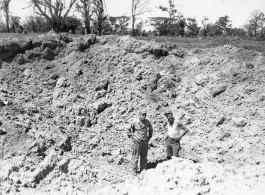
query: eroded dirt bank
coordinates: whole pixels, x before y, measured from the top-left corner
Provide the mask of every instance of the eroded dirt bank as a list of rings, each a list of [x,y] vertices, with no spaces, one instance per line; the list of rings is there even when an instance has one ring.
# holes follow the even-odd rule
[[[113,36],[97,37],[90,35],[73,39],[67,35],[48,34],[25,40],[2,40],[0,48],[0,114],[2,123],[1,128],[8,133],[1,135],[0,191],[5,194],[49,193],[54,194],[81,193],[102,193],[97,191],[108,185],[122,183],[115,187],[104,189],[115,194],[134,194],[134,188],[139,189],[141,194],[152,188],[155,194],[177,193],[182,194],[225,194],[230,190],[235,194],[240,194],[242,189],[253,194],[260,194],[261,187],[260,182],[264,182],[265,132],[265,96],[264,92],[265,58],[259,52],[244,50],[227,45],[210,49],[197,49],[187,50],[168,43],[160,45],[154,42],[144,42],[126,37],[117,37]],[[148,157],[150,169],[135,179],[130,178],[128,171],[128,164],[130,160],[129,142],[124,133],[128,122],[143,107],[149,111],[147,118],[152,122],[155,130],[150,146]],[[182,139],[181,157],[188,160],[176,159],[162,163],[155,169],[151,169],[164,159],[165,155],[164,135],[160,128],[163,121],[162,111],[167,107],[173,110],[176,117],[180,118],[191,129],[191,133]],[[162,187],[155,187],[156,182],[149,182],[150,178],[155,178],[163,183]],[[190,182],[181,185],[175,184],[181,181],[186,174]],[[211,176],[220,172],[221,184]],[[198,171],[198,166],[209,171],[210,177],[204,175],[204,171]],[[198,185],[194,174],[206,178],[197,180],[203,184]],[[127,186],[124,192],[119,191],[123,185]],[[170,187],[163,187],[168,179]],[[238,192],[233,186],[240,186]],[[127,183],[131,180],[135,186]],[[227,185],[227,191],[221,189]],[[233,179],[228,179],[232,173]]]

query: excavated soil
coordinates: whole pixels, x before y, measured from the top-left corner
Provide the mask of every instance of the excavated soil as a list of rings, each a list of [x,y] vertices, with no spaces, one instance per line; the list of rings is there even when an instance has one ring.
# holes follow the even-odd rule
[[[188,195],[217,194],[262,194],[265,190],[265,138],[265,91],[265,56],[258,52],[233,47],[229,45],[208,49],[184,49],[170,43],[158,44],[154,41],[148,42],[138,41],[129,37],[103,36],[88,35],[73,39],[67,34],[58,35],[51,33],[26,39],[5,39],[0,42],[0,135],[1,140],[0,163],[0,194],[175,194]],[[126,136],[125,131],[130,121],[142,107],[148,110],[147,117],[154,126],[154,135],[149,145],[148,160],[148,170],[133,178],[129,171],[131,141]],[[182,148],[180,157],[165,162],[165,136],[160,127],[165,120],[162,113],[169,108],[174,112],[175,117],[183,121],[192,131],[181,140]]]

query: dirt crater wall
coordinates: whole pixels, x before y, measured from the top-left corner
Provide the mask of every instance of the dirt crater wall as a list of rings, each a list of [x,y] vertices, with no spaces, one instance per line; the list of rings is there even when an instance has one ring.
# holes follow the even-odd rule
[[[170,43],[160,44],[153,42],[138,41],[132,38],[111,36],[99,37],[89,35],[73,39],[67,35],[48,34],[38,37],[30,42],[17,41],[19,46],[13,46],[8,42],[2,41],[4,50],[2,60],[13,59],[9,62],[2,62],[0,73],[0,98],[1,128],[6,132],[2,137],[2,164],[8,164],[7,173],[1,175],[5,191],[10,193],[27,189],[47,190],[48,185],[52,186],[50,190],[64,189],[60,184],[75,186],[70,190],[85,192],[98,186],[124,181],[130,158],[130,142],[124,134],[130,120],[143,108],[148,110],[148,117],[154,126],[155,132],[150,144],[148,157],[150,166],[162,161],[165,156],[164,135],[160,127],[164,120],[162,113],[164,109],[170,108],[176,117],[184,122],[192,131],[182,139],[181,157],[197,162],[213,162],[223,164],[231,164],[236,167],[257,166],[264,162],[264,81],[264,56],[257,52],[240,49],[227,45],[210,49],[184,49]],[[262,172],[252,172],[262,177]],[[103,168],[110,166],[111,170]],[[52,159],[52,155],[58,156]]]

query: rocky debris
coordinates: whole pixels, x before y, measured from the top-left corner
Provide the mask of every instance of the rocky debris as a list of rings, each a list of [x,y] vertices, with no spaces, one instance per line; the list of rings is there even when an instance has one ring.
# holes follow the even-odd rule
[[[94,89],[97,91],[99,91],[105,89],[103,90],[107,90],[110,83],[107,79],[106,81],[104,81]]]
[[[221,125],[225,122],[226,118],[227,117],[222,116],[218,121],[216,124],[217,127]]]
[[[155,57],[159,58],[159,57],[168,55],[168,50],[160,47],[155,47],[151,48],[149,52],[155,56]]]
[[[108,43],[110,44],[114,44],[112,43],[118,42],[120,47],[124,49],[126,52],[131,53],[135,53],[139,54],[142,53],[149,52],[149,50],[153,47],[160,46],[153,41],[148,42],[150,43],[143,41],[137,41],[134,39],[127,36],[128,37],[121,37],[121,38],[114,36],[109,36],[108,39]]]
[[[48,47],[47,46],[43,52],[42,57],[43,58],[50,61],[54,59],[55,54],[54,54],[53,50],[52,50]]]
[[[19,65],[22,65],[26,63],[26,60],[23,54],[19,54],[16,56],[16,60]]]
[[[108,185],[122,183],[129,177],[130,143],[124,132],[130,120],[136,116],[139,110],[145,108],[148,112],[147,117],[154,126],[154,136],[151,140],[148,155],[148,168],[158,167],[165,158],[165,136],[161,130],[161,126],[165,120],[163,110],[167,108],[172,110],[175,117],[188,126],[191,132],[182,138],[180,156],[195,162],[194,167],[201,162],[212,162],[217,167],[222,164],[230,165],[235,171],[243,170],[250,179],[262,177],[264,150],[264,116],[264,83],[263,66],[265,59],[263,55],[253,51],[226,46],[207,49],[182,49],[171,43],[159,44],[153,41],[138,41],[129,37],[87,35],[82,37],[74,38],[66,34],[61,36],[53,33],[32,38],[32,48],[25,51],[19,50],[2,67],[0,74],[0,100],[3,102],[0,107],[0,115],[4,124],[0,127],[8,132],[1,138],[1,148],[0,175],[5,174],[0,190],[12,194],[34,194],[38,193],[49,194],[69,193],[86,194],[92,190],[100,189]],[[181,191],[180,185],[187,192],[215,194],[215,182],[210,178],[204,179],[194,177],[202,173],[195,172],[190,161],[185,161],[185,165],[196,173],[184,175],[169,181],[158,173],[150,179],[161,177],[165,179],[160,181],[162,194]],[[153,185],[144,179],[136,187],[141,193],[146,190],[141,187]],[[137,178],[145,177],[153,169],[142,173]],[[209,168],[209,174],[220,171]],[[253,64],[253,68],[246,66],[247,62]],[[132,193],[132,185],[126,193]],[[176,168],[177,172],[188,170]],[[167,168],[175,167],[169,163]],[[242,177],[238,172],[235,177]],[[260,182],[253,182],[253,187]],[[180,160],[174,163],[181,164]],[[177,186],[174,181],[180,182]],[[185,182],[180,178],[186,178]]]
[[[237,127],[244,127],[247,123],[245,119],[241,117],[233,117],[232,120]]]
[[[255,66],[251,63],[246,63],[246,67],[250,69],[253,69],[254,67]]]
[[[30,152],[32,153],[36,153],[38,157],[39,156],[46,156],[46,150],[48,149],[48,145],[47,147],[45,140],[41,139],[40,139],[38,140],[37,140],[31,143],[31,145],[29,147]]]
[[[31,69],[27,68],[26,68],[23,73],[26,78],[29,78],[31,75]]]
[[[5,106],[4,100],[3,102],[0,98],[0,106]]]
[[[30,176],[26,181],[29,183],[38,183],[52,171],[56,165],[57,160],[58,161],[57,155],[54,150],[53,152],[50,152],[48,156],[46,156],[44,160],[36,169]]]
[[[99,101],[94,103],[93,106],[97,112],[99,114],[105,110],[107,108],[112,106],[112,103],[111,102],[107,102],[103,100],[101,100]]]
[[[177,48],[179,49],[174,49],[170,52],[173,52],[171,53],[178,57],[183,58],[186,52],[183,48]]]
[[[227,87],[226,85],[219,85],[217,86],[213,89],[212,96],[215,97],[219,95],[225,91],[226,91]]]
[[[208,58],[204,58],[200,60],[200,65],[208,65],[206,64],[210,63],[210,59]]]
[[[58,79],[56,83],[56,88],[65,87],[67,86],[67,81],[65,77],[62,77]]]
[[[92,122],[90,118],[83,116],[79,116],[76,118],[76,122],[78,126],[82,127],[86,126],[84,127],[91,127],[92,126]]]
[[[0,59],[3,60],[13,57],[14,57],[18,54],[22,54],[26,52],[35,48],[39,48],[41,47],[45,54],[42,56],[46,59],[50,60],[51,58],[51,50],[55,50],[58,47],[64,48],[65,44],[70,42],[73,40],[68,36],[70,35],[59,35],[53,32],[49,32],[51,33],[44,35],[35,36],[28,39],[5,39],[1,41],[0,46]],[[33,55],[35,55],[31,52],[26,55],[26,58],[24,55],[20,55],[20,57],[17,57],[17,61],[20,65],[25,63],[24,61]]]
[[[79,51],[83,51],[90,47],[90,46],[94,44],[98,41],[96,36],[92,34],[87,35],[83,36],[82,36],[76,39],[75,40],[74,42],[70,43],[69,47],[76,47]]]
[[[32,125],[32,121],[30,119],[26,119],[20,122],[16,122],[16,126],[23,129],[25,131],[26,131],[30,130]]]
[[[3,39],[0,44],[0,59],[3,60],[7,59],[8,58],[13,57],[17,54],[22,53],[32,48],[32,44],[31,40],[27,39],[18,40],[16,39]]]
[[[0,135],[4,135],[8,132],[4,129],[3,130],[0,126]]]
[[[126,194],[130,195],[139,194],[191,194],[233,194],[237,195],[242,194],[261,194],[265,188],[263,184],[265,177],[261,173],[259,179],[251,178],[251,179],[236,169],[228,166],[224,166],[214,163],[207,163],[203,164],[199,163],[195,164],[193,162],[179,158],[173,158],[172,160],[161,163],[154,169],[148,170],[144,172],[132,179],[127,179],[123,184],[109,186],[91,194],[98,195],[108,194],[111,195]]]
[[[72,147],[71,142],[72,137],[70,136],[66,136],[61,142],[60,144],[59,142],[59,147],[64,151],[71,151]]]
[[[208,75],[198,74],[200,75],[198,75],[195,77],[195,81],[197,85],[205,86],[208,82],[210,78],[209,77]]]
[[[66,43],[69,43],[73,41],[73,40],[70,36],[70,35],[66,33],[60,34],[55,33],[54,31],[50,31],[49,33],[37,36],[32,39],[32,44],[34,48],[40,47],[44,49],[48,48],[52,50],[54,50],[58,47],[64,47]]]

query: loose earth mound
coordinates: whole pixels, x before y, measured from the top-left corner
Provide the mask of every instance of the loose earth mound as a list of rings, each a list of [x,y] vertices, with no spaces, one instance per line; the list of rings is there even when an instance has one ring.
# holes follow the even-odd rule
[[[188,50],[171,43],[158,44],[153,41],[149,42],[139,41],[126,37],[88,35],[72,39],[68,34],[51,34],[18,40],[5,39],[0,42],[0,125],[1,131],[0,194],[73,194],[108,194],[180,194],[261,194],[265,189],[262,184],[265,180],[264,164],[265,150],[265,114],[264,110],[265,102],[265,58],[263,54],[226,45],[209,49],[195,49]],[[147,117],[154,126],[154,135],[149,145],[148,162],[148,169],[135,178],[129,174],[130,152],[130,141],[126,136],[125,131],[130,121],[142,107],[148,110]],[[162,113],[169,108],[173,111],[174,115],[190,128],[191,132],[181,140],[182,148],[180,157],[165,162],[165,136],[160,127],[165,120]]]

